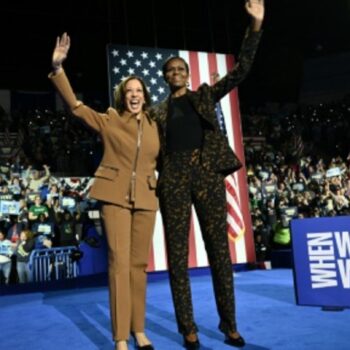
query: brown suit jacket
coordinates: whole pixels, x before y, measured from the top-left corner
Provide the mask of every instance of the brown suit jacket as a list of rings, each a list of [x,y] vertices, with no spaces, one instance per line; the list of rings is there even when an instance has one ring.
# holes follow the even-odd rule
[[[149,118],[147,114],[143,113],[139,116],[142,129],[141,147],[137,157],[137,146],[138,124],[136,116],[126,112],[121,115],[113,108],[109,108],[105,113],[99,113],[77,100],[66,75],[63,70],[57,74],[50,73],[49,77],[75,116],[100,135],[104,148],[102,160],[95,174],[94,182],[90,191],[90,197],[95,199],[129,208],[152,210],[158,210],[158,200],[155,193],[157,181],[155,171],[160,146],[158,132],[156,123]],[[134,190],[134,201],[130,200],[131,184],[131,175],[135,167],[136,171],[136,180]]]

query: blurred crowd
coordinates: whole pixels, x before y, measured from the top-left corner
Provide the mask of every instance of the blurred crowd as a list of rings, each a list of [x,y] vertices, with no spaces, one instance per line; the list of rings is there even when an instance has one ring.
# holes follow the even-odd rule
[[[291,242],[290,237],[289,221],[293,218],[297,218],[345,215],[350,215],[350,149],[349,145],[350,133],[350,98],[346,97],[341,101],[325,104],[314,105],[296,109],[288,114],[283,113],[267,114],[262,111],[254,111],[243,116],[243,131],[245,138],[245,151],[251,212],[256,245],[257,260],[268,260],[271,249],[288,248]]]
[[[57,247],[78,247],[80,243],[85,237],[86,230],[91,224],[89,213],[95,211],[96,201],[90,200],[87,195],[91,180],[91,177],[56,177],[51,172],[49,167],[45,163],[42,170],[35,169],[31,166],[26,167],[28,168],[2,165],[0,169],[0,283],[23,283],[31,281],[30,260],[31,254],[34,250],[49,249]]]
[[[15,265],[17,272],[15,280],[22,283],[29,279],[27,264],[31,250],[54,247],[78,245],[84,234],[84,225],[89,219],[87,213],[97,205],[87,197],[90,181],[101,155],[101,142],[96,135],[81,126],[65,112],[37,111],[14,113],[10,116],[3,115],[0,124],[0,248],[0,278],[2,283],[9,283],[10,273]],[[293,218],[350,215],[350,119],[350,96],[336,102],[295,108],[288,112],[271,112],[261,108],[245,112],[242,116],[246,167],[252,220],[258,261],[269,259],[270,250],[290,247],[289,221]]]

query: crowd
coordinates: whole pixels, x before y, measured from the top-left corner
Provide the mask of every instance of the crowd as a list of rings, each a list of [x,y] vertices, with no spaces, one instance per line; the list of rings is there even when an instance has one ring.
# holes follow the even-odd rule
[[[242,118],[251,213],[256,246],[257,260],[269,259],[270,250],[290,246],[289,219],[294,218],[345,215],[350,215],[350,150],[348,144],[350,137],[350,97],[338,102],[300,108],[286,115],[279,113],[267,115],[264,111],[258,110],[243,114]],[[84,128],[75,126],[76,121],[63,112],[36,111],[30,114],[15,114],[7,125],[13,132],[15,123],[23,136],[19,150],[11,159],[3,159],[0,169],[0,263],[2,282],[9,283],[9,265],[17,268],[16,281],[23,282],[27,280],[25,265],[31,250],[46,247],[77,245],[83,234],[83,225],[88,219],[85,210],[95,204],[86,197],[89,182],[99,158],[100,140]],[[71,176],[85,176],[79,184],[70,184],[56,174]]]
[[[245,146],[245,150],[252,220],[255,237],[257,257],[261,260],[268,259],[271,249],[285,248],[291,245],[290,237],[289,222],[291,218],[350,215],[350,150],[348,142],[350,135],[350,100],[349,96],[340,101],[332,103],[307,106],[295,110],[288,115],[278,114],[268,116],[261,111],[245,115],[243,119],[243,129],[248,141]]]
[[[30,166],[19,171],[14,166],[10,167],[1,166],[0,183],[0,273],[0,281],[5,284],[12,283],[22,283],[31,281],[30,257],[33,250],[61,247],[77,247],[84,237],[85,227],[89,224],[90,220],[88,215],[89,209],[94,207],[95,202],[85,197],[89,186],[89,178],[65,178],[53,176],[48,165],[43,165],[44,170],[34,169]]]

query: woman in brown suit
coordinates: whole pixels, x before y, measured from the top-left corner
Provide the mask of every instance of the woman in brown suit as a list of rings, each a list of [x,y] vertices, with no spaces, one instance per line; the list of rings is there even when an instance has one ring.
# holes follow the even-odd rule
[[[70,46],[70,38],[65,32],[57,41],[53,52],[52,61],[53,70],[49,77],[69,107],[73,115],[81,120],[100,135],[104,148],[102,160],[95,174],[95,179],[90,192],[91,197],[102,202],[101,213],[108,241],[110,307],[113,338],[116,342],[115,350],[128,350],[127,342],[130,334],[134,336],[138,349],[149,350],[154,349],[144,332],[146,284],[146,272],[158,201],[155,193],[156,183],[155,170],[159,147],[157,126],[150,118],[146,110],[150,103],[150,98],[144,83],[140,78],[133,76],[127,78],[118,86],[115,92],[116,109],[111,107],[104,113],[99,113],[77,100],[62,66]]]

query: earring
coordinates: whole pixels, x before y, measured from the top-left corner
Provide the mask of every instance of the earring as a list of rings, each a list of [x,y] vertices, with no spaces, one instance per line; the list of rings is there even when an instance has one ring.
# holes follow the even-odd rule
[[[190,85],[188,81],[186,83],[187,88],[188,87],[190,86]]]

